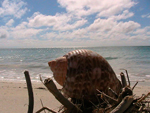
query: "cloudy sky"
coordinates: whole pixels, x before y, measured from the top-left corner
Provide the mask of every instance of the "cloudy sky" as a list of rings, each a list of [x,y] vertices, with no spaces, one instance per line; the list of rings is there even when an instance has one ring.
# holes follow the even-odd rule
[[[0,48],[30,48],[34,47],[38,48],[53,47],[60,47],[93,46],[116,46],[114,45],[122,46],[120,45],[127,46],[146,45],[150,45],[150,0],[0,0]]]

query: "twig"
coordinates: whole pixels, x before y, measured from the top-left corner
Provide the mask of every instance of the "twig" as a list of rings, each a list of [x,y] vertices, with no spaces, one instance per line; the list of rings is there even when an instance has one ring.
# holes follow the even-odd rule
[[[34,103],[34,98],[33,93],[32,86],[29,73],[30,72],[26,71],[24,72],[25,76],[28,90],[29,101],[28,112],[29,113],[33,113]]]
[[[42,100],[40,99],[42,107],[44,107],[43,104]],[[44,112],[46,113],[45,109]]]
[[[98,109],[98,107],[91,101],[89,101],[94,107]]]
[[[142,112],[144,106],[140,106],[140,109],[139,107],[138,112]]]
[[[127,70],[125,70],[126,72],[129,85],[130,87],[130,81],[129,76]]]
[[[115,99],[109,96],[102,92],[97,89],[96,88],[97,91],[106,97],[107,97],[117,103],[118,101]]]
[[[118,97],[118,96],[116,92],[109,87],[108,89],[114,94],[117,99]]]
[[[40,74],[39,75],[40,81],[44,84],[43,80]]]
[[[138,80],[132,88],[133,91],[135,87],[138,83]]]
[[[136,102],[139,103],[143,101],[144,99],[145,101],[145,97],[146,98],[150,95],[150,91],[148,94],[144,96]]]
[[[36,112],[37,113],[39,113],[46,109],[47,110],[53,113],[58,113],[46,107],[42,107],[41,109]]]

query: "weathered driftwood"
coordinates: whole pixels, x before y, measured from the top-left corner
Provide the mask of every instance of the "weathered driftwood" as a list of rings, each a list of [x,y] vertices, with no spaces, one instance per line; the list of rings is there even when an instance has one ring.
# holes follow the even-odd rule
[[[120,74],[123,87],[122,90],[118,96],[113,90],[109,88],[110,91],[115,95],[117,99],[115,99],[98,90],[97,90],[100,94],[103,97],[101,97],[107,105],[104,107],[105,106],[101,106],[103,102],[98,105],[94,105],[93,103],[93,108],[96,108],[91,112],[96,113],[103,113],[101,112],[110,113],[124,113],[135,112],[133,113],[140,112],[150,112],[150,109],[149,104],[146,108],[146,103],[150,104],[150,101],[146,101],[146,98],[150,95],[150,91],[148,94],[137,99],[133,96],[133,90],[137,84],[138,82],[131,88],[129,78],[128,79],[129,84],[127,85],[126,79],[124,74],[122,73]],[[74,104],[62,95],[60,91],[57,88],[52,79],[48,78],[49,79],[45,79],[44,83],[42,82],[47,88],[55,97],[65,108],[63,112],[61,113],[82,113],[82,109],[78,108],[77,104]],[[24,72],[26,79],[27,85],[29,98],[29,102],[28,113],[32,113],[33,112],[34,100],[32,88],[29,72],[27,71]],[[47,110],[53,113],[58,113],[52,110],[47,107],[44,107],[42,104],[42,108],[37,111],[36,113],[39,113],[45,110]],[[113,101],[113,103],[109,103],[106,98],[107,98]],[[83,109],[87,109],[89,108],[85,108]],[[91,113],[90,111],[89,113]],[[127,74],[127,71],[126,72]],[[40,78],[41,80],[41,77]]]
[[[44,83],[44,84],[47,88],[55,97],[59,102],[67,108],[67,111],[65,112],[72,113],[81,113],[82,112],[77,106],[72,103],[67,99],[63,96],[57,88],[52,79],[49,78],[45,80]]]
[[[127,110],[127,109],[131,104],[133,101],[133,96],[126,96],[115,109],[114,109],[109,113],[122,113]]]
[[[124,73],[121,72],[120,74],[122,83],[123,88],[124,87],[128,86],[127,85],[126,79]]]
[[[27,85],[28,92],[29,100],[28,113],[33,113],[34,103],[34,98],[33,93],[32,86],[29,73],[30,72],[26,71],[24,72],[25,76]]]
[[[126,69],[122,69],[120,70],[125,70],[127,76],[128,82],[128,86],[130,86],[130,81],[129,77],[128,72]],[[121,73],[122,73],[122,72],[121,71]]]

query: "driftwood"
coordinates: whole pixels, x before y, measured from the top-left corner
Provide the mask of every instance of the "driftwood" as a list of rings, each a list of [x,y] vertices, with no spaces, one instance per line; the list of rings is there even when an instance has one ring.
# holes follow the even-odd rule
[[[126,69],[122,69],[120,70],[125,70],[127,76],[128,82],[128,86],[130,86],[130,81],[129,77],[128,72]],[[122,72],[121,71],[121,73],[122,73]],[[124,74],[123,73],[123,75],[124,75]]]
[[[63,96],[57,88],[52,79],[49,78],[45,80],[44,83],[44,84],[50,92],[54,95],[57,100],[67,108],[67,113],[81,113],[82,112],[77,106],[72,103],[67,99]]]
[[[121,72],[120,76],[121,76],[122,85],[123,87],[127,86],[126,78],[125,77],[124,73]]]
[[[123,85],[121,93],[118,96],[110,87],[109,89],[115,96],[118,99],[115,99],[102,92],[98,90],[97,91],[101,94],[97,94],[102,96],[102,98],[107,105],[104,107],[100,106],[104,103],[103,102],[98,104],[100,105],[94,105],[93,103],[93,108],[96,108],[94,109],[93,109],[92,113],[130,113],[130,112],[139,113],[146,113],[150,112],[150,106],[149,108],[150,101],[145,100],[147,99],[150,94],[150,92],[144,96],[138,97],[140,98],[135,98],[133,94],[133,90],[137,84],[138,82],[131,88],[130,85],[130,81],[128,75],[128,73],[127,76],[128,80],[128,84],[127,84],[125,76],[122,72],[121,75],[120,73],[122,85]],[[55,97],[64,107],[64,109],[62,113],[81,113],[83,112],[81,108],[77,107],[79,106],[73,103],[62,95],[60,91],[57,88],[52,79],[48,78],[49,79],[45,79],[44,83],[43,83],[47,88]],[[28,113],[32,113],[33,111],[34,104],[34,100],[32,88],[29,72],[27,71],[24,72],[27,84],[29,98],[29,102]],[[43,110],[47,110],[52,113],[57,113],[57,112],[52,110],[47,107],[44,107],[42,104],[42,108],[37,111],[36,113],[39,113],[43,111]],[[113,101],[113,104],[108,102],[107,98]],[[127,74],[127,70],[126,72]],[[86,109],[85,107],[84,109]],[[91,113],[90,111],[89,113]]]
[[[29,101],[28,112],[29,113],[33,113],[34,103],[34,98],[33,93],[32,86],[29,73],[30,72],[26,71],[24,72],[25,76],[28,90]]]
[[[133,101],[133,97],[131,96],[126,96],[115,109],[110,112],[111,113],[124,113],[124,111],[126,111],[129,106],[130,106]]]

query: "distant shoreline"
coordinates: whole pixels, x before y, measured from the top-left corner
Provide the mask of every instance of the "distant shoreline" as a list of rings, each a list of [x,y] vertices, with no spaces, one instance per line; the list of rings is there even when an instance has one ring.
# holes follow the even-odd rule
[[[135,45],[129,46],[131,45],[127,46],[117,46],[113,45],[115,46],[71,46],[73,47],[69,46],[65,47],[64,46],[60,47],[49,47],[39,48],[40,47],[36,48],[37,47],[30,48],[32,47],[28,48],[28,47],[23,48],[17,47],[13,47],[11,48],[12,47],[6,48],[0,48],[1,49],[53,49],[53,48],[57,49],[58,48],[58,49],[63,48],[94,48],[107,47],[150,47],[150,45],[143,45],[133,46]]]

